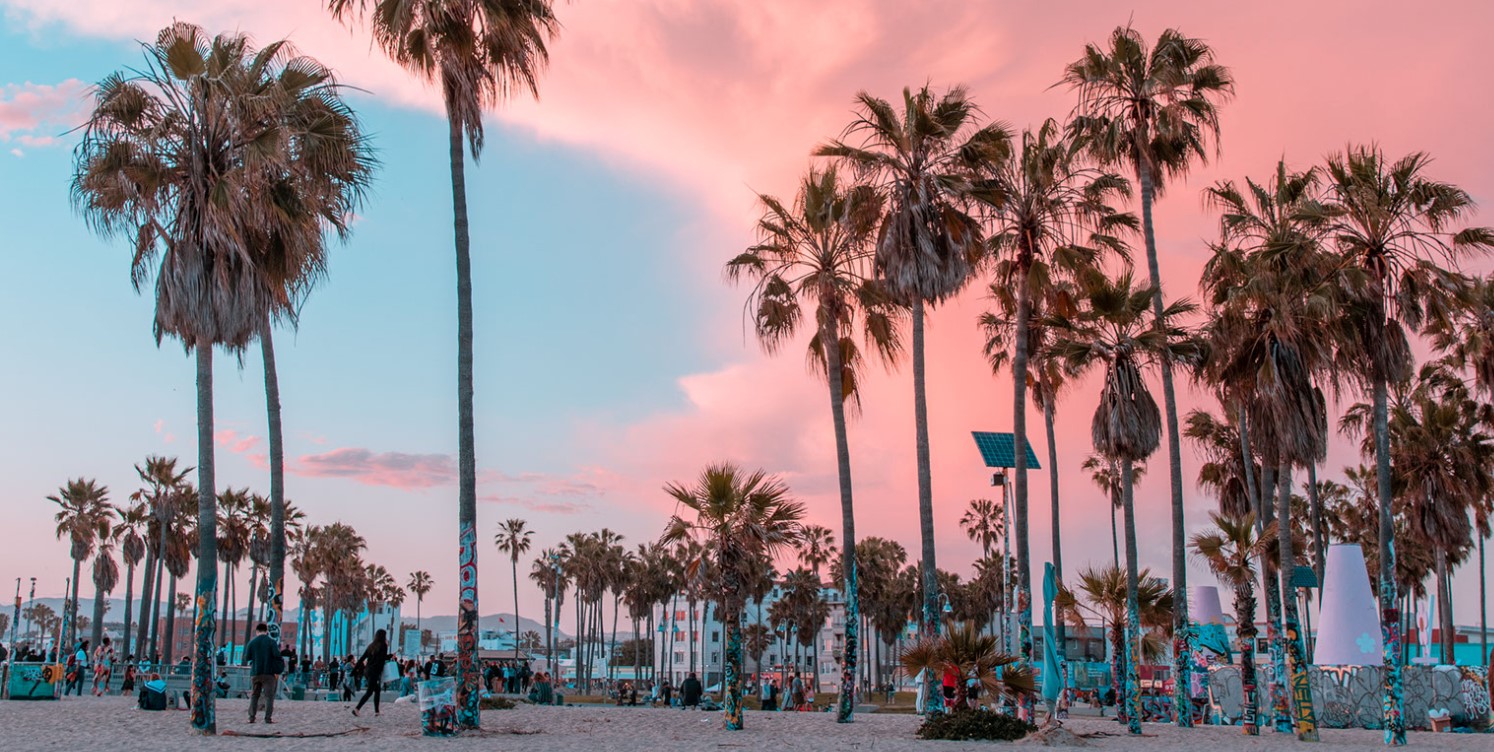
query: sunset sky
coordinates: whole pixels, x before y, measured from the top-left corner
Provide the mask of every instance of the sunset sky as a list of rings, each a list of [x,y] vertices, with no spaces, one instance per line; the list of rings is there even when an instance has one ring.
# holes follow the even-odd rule
[[[743,328],[744,291],[723,281],[722,264],[753,240],[754,191],[790,196],[814,146],[846,127],[857,90],[894,98],[904,85],[967,85],[987,117],[1021,128],[1070,113],[1075,96],[1057,83],[1064,65],[1128,19],[1150,39],[1168,25],[1207,40],[1237,79],[1237,96],[1223,107],[1222,156],[1171,187],[1157,207],[1158,244],[1167,295],[1193,297],[1214,225],[1198,196],[1213,180],[1265,175],[1281,157],[1302,168],[1349,143],[1378,141],[1392,156],[1423,149],[1437,158],[1431,173],[1494,205],[1494,103],[1485,62],[1494,6],[1481,2],[1034,3],[961,0],[584,0],[556,5],[563,28],[538,102],[519,100],[490,115],[484,159],[467,173],[473,232],[480,538],[490,541],[500,519],[522,516],[536,529],[536,552],[572,532],[611,527],[631,546],[657,537],[672,507],[660,486],[693,477],[704,463],[725,459],[782,474],[819,522],[838,528],[833,442],[824,390],[806,368],[801,344],[769,358]],[[44,497],[73,476],[97,477],[120,503],[139,485],[131,466],[154,452],[196,463],[193,367],[178,344],[151,339],[152,299],[131,290],[126,245],[92,236],[68,203],[73,147],[92,83],[143,60],[138,43],[174,19],[251,34],[260,44],[283,37],[340,72],[383,164],[348,243],[333,248],[329,280],[305,304],[300,329],[277,337],[290,498],[316,523],[344,520],[368,538],[368,557],[397,575],[427,568],[437,580],[426,614],[455,612],[456,530],[455,305],[446,132],[438,96],[369,48],[367,32],[333,23],[315,0],[0,0],[0,245],[7,262],[0,303],[0,519],[0,593],[17,577],[39,577],[38,595],[60,595],[69,564]],[[929,395],[939,565],[966,575],[978,550],[956,526],[968,499],[994,493],[968,432],[1010,429],[1010,379],[990,376],[975,324],[987,279],[930,316]],[[918,553],[911,368],[873,370],[850,434],[860,535],[891,537]],[[1059,407],[1066,570],[1110,561],[1108,502],[1080,471],[1096,396],[1093,380],[1072,387]],[[217,358],[218,484],[267,491],[264,397],[258,353]],[[1142,565],[1170,572],[1165,446],[1137,493]],[[508,564],[490,544],[480,551],[482,613],[512,609]],[[1050,556],[1048,475],[1032,474],[1034,569]],[[1194,488],[1198,457],[1183,446],[1189,527],[1202,527],[1215,503]],[[1477,623],[1476,571],[1458,572],[1457,623]],[[1337,436],[1323,478],[1358,460],[1357,443]],[[1039,412],[1029,412],[1032,440],[1045,467]],[[522,586],[522,610],[537,617],[539,594]],[[1187,386],[1182,410],[1212,400]],[[1191,583],[1214,583],[1195,561]],[[1477,223],[1494,224],[1494,206]]]

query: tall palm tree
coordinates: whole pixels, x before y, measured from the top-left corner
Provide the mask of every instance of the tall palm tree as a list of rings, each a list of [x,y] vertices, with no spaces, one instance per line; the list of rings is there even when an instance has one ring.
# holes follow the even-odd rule
[[[280,639],[287,535],[282,416],[272,329],[276,323],[298,326],[300,308],[315,284],[326,275],[326,230],[345,240],[349,234],[350,222],[368,186],[375,162],[356,116],[343,100],[343,91],[332,70],[307,57],[297,56],[290,64],[298,75],[280,77],[278,90],[284,138],[278,145],[287,158],[285,167],[263,198],[281,221],[259,228],[253,239],[263,253],[256,266],[260,282],[268,291],[257,331],[263,363],[266,398],[268,455],[270,476],[268,549],[268,635],[278,643]]]
[[[326,0],[330,11],[340,20],[368,14],[375,42],[390,58],[426,82],[439,85],[446,111],[452,182],[457,273],[459,456],[459,581],[457,727],[477,729],[480,725],[480,668],[477,664],[476,469],[473,394],[473,328],[470,244],[466,195],[464,138],[474,160],[479,160],[484,141],[483,111],[524,90],[537,98],[539,77],[548,62],[547,46],[560,28],[550,0]]]
[[[1228,69],[1216,63],[1213,51],[1203,40],[1188,37],[1176,29],[1166,29],[1150,47],[1143,35],[1126,25],[1113,30],[1107,45],[1087,44],[1081,57],[1066,67],[1062,81],[1077,91],[1079,100],[1071,128],[1093,158],[1105,165],[1124,165],[1132,170],[1139,183],[1149,279],[1153,292],[1154,324],[1162,325],[1165,307],[1156,246],[1152,207],[1166,180],[1185,176],[1194,163],[1206,160],[1211,144],[1217,151],[1219,135],[1218,103],[1233,94],[1233,79]],[[1181,593],[1186,593],[1186,551],[1179,427],[1171,362],[1164,360],[1161,367],[1167,432],[1172,512],[1172,585]],[[1174,659],[1176,708],[1191,707],[1187,696],[1190,672],[1187,650],[1177,650]],[[1174,612],[1175,639],[1186,645],[1190,630],[1186,597],[1181,597]],[[1192,727],[1191,715],[1179,712],[1178,726]]]
[[[1318,200],[1318,171],[1293,172],[1280,160],[1268,181],[1219,182],[1206,192],[1207,199],[1221,214],[1221,239],[1205,269],[1202,282],[1213,312],[1208,328],[1211,358],[1203,370],[1225,392],[1227,401],[1240,407],[1264,466],[1275,471],[1276,489],[1262,488],[1263,499],[1275,494],[1279,541],[1281,603],[1285,662],[1290,674],[1297,735],[1305,740],[1317,739],[1304,643],[1290,579],[1295,568],[1290,505],[1292,466],[1311,467],[1326,457],[1328,431],[1325,400],[1313,380],[1320,375],[1332,376],[1332,338],[1323,337],[1336,313],[1334,281],[1340,273],[1335,258],[1321,246],[1326,222]],[[1275,567],[1268,562],[1264,567],[1269,576]],[[1268,596],[1268,605],[1275,608],[1278,601]],[[1313,519],[1321,519],[1314,502]],[[1271,514],[1263,514],[1261,523],[1269,522]]]
[[[976,196],[993,207],[994,219],[988,233],[989,253],[997,261],[992,291],[998,302],[1006,302],[1004,316],[982,318],[983,327],[998,343],[987,342],[986,352],[1004,354],[992,360],[995,368],[1005,364],[1008,345],[1014,386],[1013,429],[1016,447],[1027,447],[1026,394],[1029,382],[1038,380],[1029,365],[1030,356],[1042,345],[1043,328],[1033,326],[1035,301],[1046,302],[1057,285],[1092,272],[1104,252],[1126,257],[1124,245],[1114,233],[1135,226],[1135,217],[1112,208],[1111,200],[1129,196],[1129,182],[1117,175],[1081,166],[1057,122],[1049,118],[1036,130],[1023,131],[1019,150],[1001,162],[979,182]],[[1015,454],[1013,497],[1017,568],[1016,598],[1019,656],[1027,666],[1032,662],[1031,574],[1026,453],[1018,450]],[[1052,504],[1055,566],[1061,578],[1061,536],[1056,484]]]
[[[794,545],[801,534],[801,521],[806,510],[801,502],[791,499],[787,485],[761,471],[747,472],[725,463],[706,467],[693,485],[669,484],[664,491],[696,516],[691,521],[674,514],[667,525],[660,542],[668,544],[694,539],[710,542],[700,549],[714,557],[719,579],[713,588],[712,599],[718,603],[727,636],[722,684],[725,725],[728,730],[743,729],[742,694],[742,648],[741,613],[745,606],[744,586],[760,559],[772,559],[781,549]],[[698,559],[689,565],[697,571],[702,565]]]
[[[970,191],[977,176],[1009,155],[1012,137],[1000,122],[977,127],[977,109],[964,88],[956,87],[939,96],[926,85],[919,90],[903,89],[901,116],[890,103],[864,92],[857,95],[858,117],[846,130],[846,138],[860,138],[859,145],[836,140],[816,148],[815,155],[844,160],[887,198],[878,238],[875,266],[888,294],[896,301],[911,308],[915,424],[924,597],[921,628],[930,636],[939,630],[925,373],[924,323],[926,307],[948,299],[964,287],[984,250],[980,223],[970,212]],[[938,709],[931,675],[925,686],[929,709]]]
[[[116,510],[121,520],[114,526],[114,532],[126,564],[126,583],[124,623],[122,636],[121,657],[128,657],[133,655],[131,640],[132,636],[133,594],[135,570],[142,560],[149,561],[146,554],[146,538],[141,534],[146,528],[150,513],[145,504],[136,504]],[[141,619],[146,616],[142,607]],[[136,648],[143,647],[137,643]]]
[[[1156,450],[1160,441],[1161,415],[1142,377],[1142,367],[1150,362],[1195,361],[1200,353],[1200,343],[1175,322],[1195,309],[1185,301],[1172,304],[1163,313],[1160,325],[1153,320],[1154,287],[1134,287],[1128,272],[1113,281],[1099,275],[1089,279],[1080,312],[1073,320],[1060,317],[1050,321],[1058,340],[1055,346],[1071,375],[1077,375],[1096,362],[1104,362],[1106,369],[1100,400],[1092,422],[1092,441],[1097,452],[1120,463],[1126,555],[1128,603],[1128,676],[1126,694],[1131,706],[1129,729],[1132,734],[1140,734],[1139,657],[1140,624],[1136,606],[1138,569],[1133,504],[1133,466]],[[1185,694],[1179,713],[1180,719],[1191,705]]]
[[[417,603],[417,631],[423,636],[423,630],[421,624],[421,608],[424,598],[434,586],[434,581],[430,574],[422,569],[411,573],[405,587],[415,596]]]
[[[1121,564],[1117,520],[1117,514],[1122,508],[1122,484],[1118,462],[1098,454],[1090,454],[1081,465],[1081,469],[1090,474],[1091,481],[1107,495],[1110,501],[1113,554],[1114,565],[1118,568]],[[1133,486],[1145,475],[1145,465],[1135,464],[1131,472],[1131,479]]]
[[[1459,226],[1474,209],[1473,199],[1459,187],[1427,177],[1430,156],[1417,152],[1391,162],[1378,146],[1354,146],[1329,158],[1325,169],[1329,192],[1327,234],[1346,268],[1344,301],[1334,337],[1343,371],[1357,378],[1371,393],[1372,423],[1367,432],[1374,440],[1379,506],[1379,601],[1384,642],[1385,744],[1395,746],[1406,744],[1403,714],[1399,621],[1392,507],[1392,480],[1388,419],[1390,386],[1410,379],[1413,361],[1406,333],[1420,330],[1428,318],[1435,319],[1456,306],[1448,300],[1467,290],[1462,280],[1437,265],[1442,262],[1454,263],[1473,253],[1494,249],[1494,229]]]
[[[862,357],[852,333],[859,322],[866,342],[889,364],[901,349],[896,326],[898,312],[874,278],[872,240],[881,216],[882,198],[871,186],[841,186],[835,168],[808,172],[792,205],[764,193],[758,196],[764,212],[758,223],[759,242],[726,264],[730,278],[750,277],[754,284],[748,304],[760,342],[771,353],[797,331],[804,305],[814,308],[815,326],[809,344],[810,361],[826,376],[836,445],[842,528],[841,551],[850,552],[843,568],[843,588],[848,609],[844,677],[854,678],[859,654],[859,577],[855,556],[854,509],[845,401],[858,402]],[[854,685],[841,686],[836,715],[839,722],[851,722],[854,708]],[[815,525],[826,534],[807,536],[817,550],[827,550],[829,530]],[[815,571],[831,557],[825,556],[810,565]]]
[[[971,499],[958,524],[970,540],[981,545],[983,556],[989,558],[993,547],[1001,537],[1006,525],[1004,510],[997,503],[987,499]]]
[[[1256,574],[1255,562],[1263,560],[1271,543],[1275,525],[1266,527],[1263,534],[1258,533],[1253,513],[1236,518],[1216,513],[1211,515],[1216,529],[1195,534],[1190,545],[1195,553],[1206,562],[1217,579],[1233,590],[1236,625],[1241,661],[1240,669],[1243,697],[1241,721],[1244,734],[1253,736],[1259,733],[1257,708],[1256,675],[1254,662],[1256,601],[1253,585]]]
[[[97,545],[109,537],[114,510],[108,501],[108,489],[93,480],[80,478],[69,481],[54,494],[45,497],[58,505],[59,510],[55,515],[57,539],[68,539],[73,564],[72,579],[74,593],[64,617],[69,626],[63,640],[66,647],[77,643],[79,577],[82,563],[93,555]],[[101,628],[101,619],[94,618],[95,628]],[[99,637],[95,636],[92,644],[98,644]]]
[[[527,528],[527,524],[523,519],[511,518],[501,524],[494,541],[499,551],[508,555],[511,560],[512,568],[514,596],[514,633],[516,650],[518,646],[519,628],[518,583],[517,565],[518,559],[529,551],[533,532]]]
[[[251,503],[251,495],[247,488],[235,489],[229,487],[218,495],[216,527],[218,531],[217,545],[218,559],[223,564],[222,629],[219,636],[219,648],[227,646],[233,637],[232,621],[236,614],[236,593],[235,578],[238,567],[247,553],[250,540],[250,526],[248,517]]]
[[[96,646],[101,644],[104,636],[103,624],[107,597],[118,584],[119,574],[118,563],[114,556],[116,543],[116,539],[111,530],[109,535],[101,537],[93,560],[92,581],[94,588],[94,595],[92,624],[93,628],[91,644]]]
[[[154,661],[157,645],[157,627],[160,614],[160,593],[162,589],[162,575],[168,536],[166,532],[168,521],[175,516],[174,504],[185,497],[182,492],[192,468],[177,471],[175,459],[150,454],[143,465],[135,465],[136,472],[144,486],[131,494],[130,500],[148,506],[149,520],[146,526],[148,547],[141,601],[141,623],[137,641],[145,659]]]
[[[795,546],[800,564],[806,568],[818,578],[822,567],[830,563],[838,554],[831,529],[818,525],[805,525]]]
[[[291,172],[293,152],[277,147],[285,135],[287,93],[304,74],[302,61],[281,41],[256,51],[241,33],[210,37],[199,27],[175,22],[146,47],[146,66],[130,74],[107,77],[96,90],[94,107],[78,148],[73,193],[75,203],[100,234],[124,234],[134,242],[132,281],[138,289],[155,273],[156,299],[155,335],[176,337],[197,357],[199,454],[198,601],[207,605],[196,625],[192,725],[203,733],[215,734],[212,670],[217,553],[212,410],[212,347],[218,345],[238,353],[259,332],[265,311],[272,310],[275,293],[263,283],[263,267],[273,256],[260,241],[285,225],[273,202],[264,200]]]

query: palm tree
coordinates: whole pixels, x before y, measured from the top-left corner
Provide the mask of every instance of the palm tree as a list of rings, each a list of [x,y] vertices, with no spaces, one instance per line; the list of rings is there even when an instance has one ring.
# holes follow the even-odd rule
[[[924,601],[921,626],[927,635],[936,635],[939,628],[924,355],[925,305],[941,303],[964,287],[983,251],[980,222],[968,212],[972,183],[979,174],[1007,158],[1011,149],[1009,130],[999,123],[976,127],[977,110],[964,88],[956,87],[939,96],[926,85],[917,91],[904,88],[902,116],[888,102],[863,92],[856,96],[860,112],[845,134],[862,138],[859,146],[836,140],[816,148],[815,155],[842,159],[886,196],[885,212],[878,235],[875,263],[878,274],[892,300],[912,308],[912,351]],[[932,677],[928,677],[925,695],[931,709],[937,704]]]
[[[899,657],[905,671],[912,675],[923,672],[927,675],[941,676],[951,673],[959,677],[977,679],[987,696],[1005,695],[1021,702],[1034,693],[1034,683],[1031,671],[1017,664],[1018,659],[1000,651],[997,638],[983,633],[978,624],[966,622],[957,628],[950,628],[945,635],[932,637],[924,635],[903,650]],[[955,708],[967,708],[968,687],[963,680],[955,683]]]
[[[406,584],[408,591],[416,597],[417,605],[417,631],[423,636],[423,630],[421,624],[421,608],[424,598],[434,586],[434,580],[428,572],[420,570],[411,573]]]
[[[90,645],[100,645],[104,637],[103,623],[107,597],[118,584],[119,574],[118,564],[114,556],[115,538],[111,529],[109,535],[101,537],[93,563],[92,580],[95,589],[92,620],[93,630]]]
[[[1140,372],[1146,362],[1195,361],[1200,353],[1200,343],[1174,322],[1194,310],[1185,300],[1167,307],[1160,325],[1153,321],[1154,287],[1134,288],[1129,272],[1113,281],[1101,276],[1092,277],[1086,288],[1081,311],[1074,320],[1060,317],[1049,321],[1059,339],[1055,346],[1071,375],[1077,375],[1096,362],[1105,362],[1106,370],[1100,401],[1092,422],[1092,441],[1097,452],[1120,463],[1124,520],[1129,614],[1127,648],[1132,652],[1128,665],[1127,697],[1131,704],[1129,731],[1140,734],[1139,657],[1139,616],[1136,605],[1138,569],[1133,504],[1133,464],[1146,459],[1160,444],[1161,416]],[[1180,710],[1191,706],[1185,695]]]
[[[1109,640],[1112,688],[1117,698],[1117,721],[1127,723],[1138,718],[1136,705],[1119,700],[1125,692],[1135,692],[1134,684],[1128,687],[1123,663],[1138,652],[1138,639],[1140,651],[1150,655],[1160,655],[1163,651],[1163,634],[1169,627],[1175,596],[1162,579],[1152,576],[1149,570],[1143,569],[1136,575],[1135,608],[1131,607],[1130,573],[1117,566],[1081,569],[1074,588],[1061,584],[1055,599],[1055,616],[1081,628],[1087,627],[1085,615],[1099,619]],[[1140,626],[1148,630],[1146,637],[1138,638],[1134,625],[1128,626],[1133,615]]]
[[[250,540],[250,527],[248,517],[252,497],[247,488],[236,489],[229,487],[218,495],[216,527],[218,531],[217,545],[218,559],[224,565],[221,630],[219,637],[219,648],[227,646],[233,637],[233,620],[236,615],[236,595],[235,578],[238,567],[246,554]]]
[[[1256,574],[1254,562],[1262,560],[1271,544],[1274,525],[1265,527],[1264,534],[1258,533],[1254,515],[1247,512],[1244,516],[1235,518],[1216,513],[1211,515],[1216,530],[1197,533],[1193,536],[1191,546],[1194,552],[1205,561],[1217,579],[1233,590],[1236,616],[1236,630],[1240,651],[1243,700],[1241,721],[1245,735],[1257,735],[1259,731],[1257,708],[1256,678],[1254,662],[1256,601],[1253,585]]]
[[[1122,484],[1118,462],[1096,454],[1090,454],[1081,465],[1081,469],[1090,474],[1091,481],[1106,494],[1110,501],[1113,554],[1113,561],[1116,567],[1120,567],[1119,540],[1117,521],[1117,513],[1122,507]],[[1131,476],[1133,485],[1145,475],[1145,465],[1133,465]]]
[[[146,526],[148,540],[152,544],[148,547],[141,601],[141,623],[137,641],[146,659],[154,661],[157,643],[157,626],[160,613],[160,593],[162,589],[162,575],[168,537],[165,532],[169,521],[175,516],[174,505],[184,498],[182,491],[192,467],[178,472],[175,459],[152,455],[147,457],[144,466],[135,465],[136,472],[144,486],[131,494],[131,500],[148,506],[149,520]]]
[[[824,526],[816,525],[805,525],[795,546],[800,564],[806,568],[818,578],[822,567],[831,562],[837,554],[832,531]]]
[[[425,81],[439,85],[447,113],[457,267],[459,458],[459,543],[461,551],[459,582],[457,727],[477,729],[480,725],[480,670],[477,664],[476,453],[474,436],[472,280],[464,166],[464,138],[475,162],[480,158],[483,142],[483,111],[524,90],[538,98],[538,79],[548,61],[547,43],[553,40],[559,28],[550,0],[326,0],[330,11],[341,20],[368,13],[375,42],[390,58]]]
[[[516,650],[518,645],[519,627],[518,585],[517,564],[520,557],[530,551],[532,532],[527,529],[527,523],[521,519],[513,518],[501,524],[494,540],[500,552],[507,554],[511,560],[514,592],[514,633]]]
[[[852,334],[859,319],[866,343],[877,351],[885,364],[894,360],[900,348],[896,322],[899,313],[874,280],[872,241],[881,214],[882,198],[871,186],[841,186],[835,169],[809,170],[791,207],[766,193],[758,196],[765,212],[758,223],[759,242],[727,263],[728,275],[734,280],[746,275],[755,281],[748,304],[760,342],[771,353],[797,331],[804,303],[813,307],[816,322],[809,346],[811,362],[826,375],[836,443],[842,524],[841,550],[851,552],[843,569],[847,611],[845,676],[854,678],[858,657],[859,585],[855,555],[854,509],[845,401],[848,397],[858,404],[862,357]],[[842,686],[837,704],[837,721],[852,721],[854,686]],[[830,550],[829,530],[815,525],[812,548],[820,554]],[[810,566],[816,571],[831,557],[818,555]]]
[[[1206,161],[1211,143],[1217,150],[1219,131],[1217,103],[1233,94],[1233,79],[1228,69],[1216,63],[1213,51],[1203,40],[1188,37],[1175,29],[1164,30],[1151,47],[1140,33],[1126,25],[1113,30],[1107,47],[1088,43],[1082,56],[1066,67],[1062,81],[1077,91],[1079,100],[1071,128],[1093,158],[1104,165],[1124,165],[1132,169],[1140,186],[1143,228],[1153,300],[1154,325],[1162,326],[1165,306],[1159,269],[1152,208],[1167,179],[1184,177],[1196,161]],[[1172,510],[1172,586],[1186,593],[1186,556],[1182,473],[1178,418],[1171,362],[1162,361],[1162,380],[1166,414]],[[1175,707],[1188,708],[1189,663],[1186,651],[1175,651]],[[1186,598],[1180,598],[1174,614],[1175,638],[1186,642],[1190,633]],[[1178,712],[1178,726],[1192,727],[1191,715]]]
[[[1001,536],[1006,524],[1004,510],[996,503],[987,499],[973,499],[968,502],[968,506],[961,518],[959,524],[971,541],[979,543],[982,547],[983,556],[989,559],[992,549]]]
[[[1455,307],[1449,299],[1466,292],[1464,281],[1437,266],[1442,261],[1453,263],[1472,253],[1494,249],[1494,229],[1456,226],[1473,210],[1473,199],[1459,187],[1426,176],[1430,156],[1418,152],[1390,162],[1378,146],[1353,146],[1327,160],[1327,233],[1346,268],[1343,311],[1336,321],[1335,344],[1339,349],[1341,370],[1358,379],[1372,394],[1369,434],[1374,440],[1380,517],[1378,548],[1380,552],[1378,593],[1384,639],[1385,700],[1385,744],[1405,745],[1399,632],[1392,627],[1399,621],[1392,509],[1392,480],[1388,422],[1390,385],[1410,379],[1412,359],[1406,331],[1419,331],[1427,319]]]
[[[1289,523],[1292,466],[1313,467],[1326,456],[1328,432],[1325,399],[1314,383],[1315,374],[1332,374],[1332,338],[1322,337],[1335,315],[1334,284],[1339,272],[1334,257],[1321,247],[1326,222],[1317,197],[1318,171],[1293,172],[1280,160],[1271,178],[1261,184],[1247,178],[1242,187],[1225,180],[1207,190],[1208,201],[1221,212],[1221,239],[1205,269],[1202,285],[1214,311],[1208,327],[1212,357],[1204,369],[1212,383],[1218,384],[1253,432],[1253,442],[1265,467],[1275,472],[1279,541],[1281,593],[1293,593],[1290,580],[1296,564]],[[1282,598],[1286,666],[1290,670],[1293,695],[1303,699],[1293,702],[1298,737],[1311,741],[1317,734],[1295,597]],[[1313,492],[1312,519],[1321,520]],[[1272,496],[1273,488],[1261,488],[1263,500]],[[1271,521],[1269,511],[1261,516],[1262,524]],[[1268,562],[1264,568],[1270,577],[1274,566]],[[1277,606],[1268,589],[1268,606]]]
[[[699,550],[714,557],[719,576],[712,597],[719,605],[726,633],[723,685],[724,724],[729,731],[743,729],[742,694],[742,644],[741,613],[745,605],[744,587],[759,559],[772,558],[782,549],[793,545],[799,540],[805,507],[790,497],[787,486],[760,470],[748,473],[724,462],[706,467],[692,487],[671,482],[664,490],[677,502],[695,514],[694,521],[672,515],[660,542],[668,544],[697,539],[709,542]],[[696,571],[703,563],[698,559],[689,564]]]
[[[242,34],[225,34],[211,39],[197,26],[174,22],[146,50],[146,66],[130,75],[112,74],[96,90],[95,105],[78,148],[73,193],[75,204],[101,235],[124,234],[133,241],[132,281],[139,290],[155,272],[156,300],[155,335],[177,337],[197,359],[199,435],[199,543],[197,597],[202,603],[216,603],[216,490],[214,480],[212,406],[212,347],[217,344],[237,353],[260,331],[265,311],[272,310],[275,293],[263,283],[264,248],[258,242],[284,225],[266,196],[289,173],[291,150],[267,148],[285,136],[284,104],[288,81],[302,81],[303,67],[282,42],[256,51]],[[209,612],[196,625],[192,726],[206,734],[216,733],[212,685],[214,619]]]
[[[1124,258],[1126,249],[1114,232],[1135,226],[1135,217],[1118,212],[1109,204],[1113,198],[1129,196],[1129,184],[1120,176],[1080,166],[1057,121],[1048,119],[1035,131],[1023,131],[1020,151],[999,163],[979,184],[976,195],[995,210],[988,240],[991,257],[997,260],[992,293],[1005,310],[1005,316],[982,316],[982,324],[988,335],[987,352],[997,370],[1006,363],[1005,354],[1009,345],[1014,388],[1013,427],[1016,447],[1027,447],[1026,394],[1029,381],[1037,381],[1029,366],[1030,356],[1042,346],[1043,328],[1034,329],[1034,302],[1047,302],[1050,295],[1062,294],[1055,287],[1093,271],[1100,254],[1111,251]],[[1015,454],[1013,494],[1017,568],[1016,590],[1020,657],[1029,666],[1032,659],[1031,608],[1031,570],[1026,453],[1018,450]],[[1061,575],[1061,543],[1056,483],[1053,486],[1054,565]]]
[[[80,478],[69,481],[54,494],[45,497],[60,507],[55,516],[56,537],[60,540],[66,537],[70,546],[70,556],[73,562],[72,579],[75,594],[64,617],[69,626],[63,641],[67,647],[77,643],[77,593],[82,562],[91,557],[97,545],[109,537],[114,509],[108,502],[108,489],[91,479]],[[96,627],[101,629],[101,619],[94,618]],[[100,638],[95,635],[91,644],[98,644]]]
[[[114,534],[119,543],[126,565],[126,585],[124,622],[122,638],[121,656],[126,658],[134,654],[131,649],[134,575],[136,568],[144,558],[148,564],[146,540],[140,533],[146,528],[150,512],[143,503],[116,510],[121,520],[114,525]],[[145,617],[143,607],[140,616]],[[144,647],[137,643],[136,647]]]

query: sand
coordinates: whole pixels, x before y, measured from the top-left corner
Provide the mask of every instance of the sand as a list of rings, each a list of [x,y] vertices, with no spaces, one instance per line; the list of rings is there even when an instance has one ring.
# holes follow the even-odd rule
[[[296,734],[353,731],[347,735],[330,738],[291,738],[201,737],[190,730],[186,711],[138,711],[129,697],[85,698],[53,702],[0,701],[0,751],[63,750],[70,752],[179,752],[183,750],[320,750],[358,752],[417,749],[540,752],[583,750],[590,752],[700,752],[704,750],[868,752],[959,752],[1012,746],[1004,743],[919,741],[913,736],[919,719],[905,715],[860,714],[853,725],[836,724],[829,714],[791,713],[748,713],[746,731],[723,732],[719,713],[679,710],[593,706],[555,707],[521,706],[515,710],[483,712],[483,731],[452,739],[421,739],[418,710],[409,703],[386,706],[381,717],[373,718],[370,706],[356,719],[341,702],[281,702],[275,725],[247,724],[247,700],[219,700],[219,732]],[[1126,737],[1112,719],[1082,718],[1068,721],[1065,727],[1082,737],[1099,732],[1108,735],[1088,738],[1088,749],[1133,749],[1223,752],[1303,748],[1292,738],[1270,733],[1252,739],[1232,728],[1204,727],[1185,732],[1166,725],[1146,725],[1143,738]],[[1494,735],[1410,733],[1412,748],[1447,750],[1494,750]],[[1378,731],[1324,730],[1322,747],[1337,749],[1383,749]]]

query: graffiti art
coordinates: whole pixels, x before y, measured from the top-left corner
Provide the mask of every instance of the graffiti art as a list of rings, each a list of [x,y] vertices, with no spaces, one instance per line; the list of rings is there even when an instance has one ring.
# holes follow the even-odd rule
[[[194,656],[191,679],[191,726],[203,734],[216,735],[214,672],[216,667],[214,642],[216,627],[215,619],[216,583],[215,565],[209,565],[204,573],[200,573],[196,598],[196,618],[194,630]]]
[[[460,530],[459,576],[459,605],[457,637],[458,661],[455,693],[456,721],[458,729],[480,729],[480,673],[476,661],[478,632],[477,589],[477,552],[475,523],[464,522]]]

